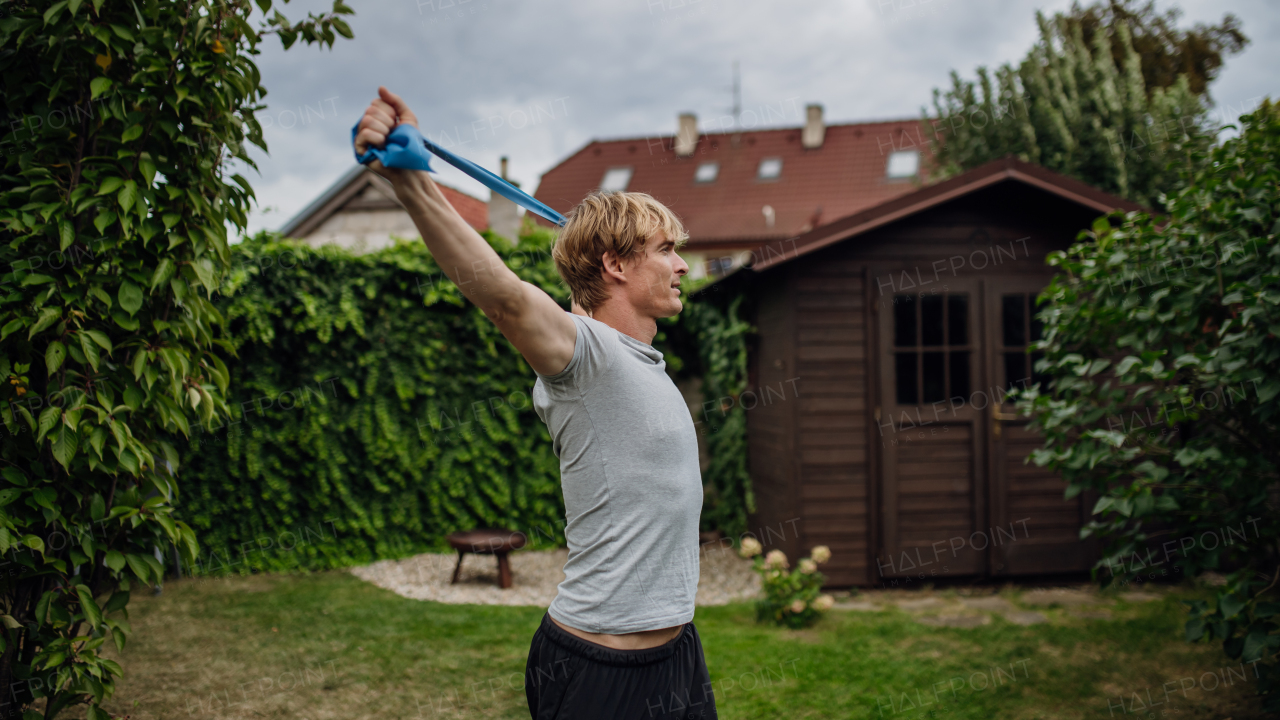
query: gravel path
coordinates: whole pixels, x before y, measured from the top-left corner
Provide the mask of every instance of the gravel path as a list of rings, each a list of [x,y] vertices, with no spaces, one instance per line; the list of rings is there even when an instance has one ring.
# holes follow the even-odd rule
[[[498,588],[496,561],[493,557],[470,554],[465,557],[458,584],[449,584],[457,557],[453,554],[423,554],[400,560],[388,560],[350,569],[355,576],[407,598],[457,604],[524,605],[546,607],[555,598],[557,585],[564,579],[563,568],[568,551],[562,549],[546,551],[522,551],[510,554],[513,586],[505,590]],[[740,558],[730,549],[711,544],[704,546],[700,558],[700,575],[696,605],[718,605],[755,598],[760,592],[760,579],[751,569],[751,562]]]

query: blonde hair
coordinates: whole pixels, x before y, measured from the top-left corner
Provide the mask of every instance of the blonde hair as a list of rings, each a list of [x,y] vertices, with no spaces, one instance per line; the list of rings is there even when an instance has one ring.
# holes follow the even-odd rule
[[[567,223],[553,246],[552,255],[558,272],[569,286],[573,302],[592,314],[609,296],[601,273],[603,253],[612,251],[623,263],[644,252],[645,243],[662,233],[679,247],[688,239],[680,220],[673,212],[648,194],[635,192],[609,192],[597,191],[588,195],[569,213]]]

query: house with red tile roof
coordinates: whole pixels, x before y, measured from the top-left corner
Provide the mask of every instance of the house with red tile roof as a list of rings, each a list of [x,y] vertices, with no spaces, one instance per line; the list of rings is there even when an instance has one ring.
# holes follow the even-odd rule
[[[397,198],[391,183],[362,165],[356,165],[280,228],[282,236],[304,240],[313,245],[333,244],[358,252],[370,252],[392,244],[391,237],[412,238],[419,237],[419,233],[411,218]],[[437,183],[447,199],[469,224],[478,231],[489,228],[491,204],[443,184]],[[514,205],[503,198],[497,198],[514,209]]]
[[[695,115],[680,114],[675,135],[592,141],[541,176],[535,197],[558,211],[567,212],[587,194],[598,189],[646,192],[678,213],[690,236],[683,255],[690,264],[692,277],[721,273],[750,260],[751,251],[765,244],[791,238],[839,218],[848,216],[919,188],[929,166],[930,155],[918,119],[824,125],[822,106],[808,105],[804,126],[724,132],[699,132]]]

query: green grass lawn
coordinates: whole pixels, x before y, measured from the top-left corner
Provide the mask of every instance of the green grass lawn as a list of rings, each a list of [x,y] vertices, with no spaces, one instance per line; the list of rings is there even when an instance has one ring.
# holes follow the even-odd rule
[[[992,624],[968,629],[927,627],[897,610],[875,613],[832,610],[816,627],[798,631],[756,625],[750,604],[698,609],[695,621],[702,636],[721,718],[1176,718],[1261,718],[1251,684],[1225,671],[1230,664],[1217,645],[1190,645],[1180,640],[1183,608],[1176,600],[1196,593],[1185,589],[1156,602],[1115,605],[1112,620],[1082,620],[1051,608],[1047,625],[1017,626],[996,617]],[[285,718],[305,720],[380,718],[528,718],[522,680],[529,640],[544,611],[537,608],[447,605],[405,599],[339,572],[302,575],[263,575],[241,578],[190,580],[168,584],[161,596],[137,594],[130,610],[135,636],[119,659],[127,672],[108,710],[134,718]],[[1194,678],[1195,687],[1179,693],[1182,678]]]

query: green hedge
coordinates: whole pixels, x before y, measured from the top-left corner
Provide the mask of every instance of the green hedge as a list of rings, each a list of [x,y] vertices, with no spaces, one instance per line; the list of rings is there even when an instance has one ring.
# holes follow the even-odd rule
[[[440,548],[447,532],[497,525],[526,531],[535,546],[563,545],[563,504],[549,434],[531,406],[534,373],[497,330],[441,273],[420,241],[406,242],[360,257],[331,247],[319,249],[261,234],[234,247],[233,267],[221,300],[238,358],[230,359],[232,419],[193,435],[182,453],[183,492],[178,510],[200,535],[201,551],[195,574],[335,567]],[[567,304],[567,293],[550,260],[551,232],[534,230],[514,249],[495,235],[487,239],[518,274]]]

